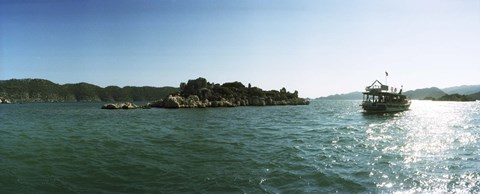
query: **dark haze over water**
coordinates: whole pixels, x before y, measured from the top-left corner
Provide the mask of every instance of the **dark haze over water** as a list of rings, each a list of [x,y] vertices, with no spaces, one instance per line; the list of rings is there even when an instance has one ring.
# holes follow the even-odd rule
[[[90,103],[52,104],[17,104],[0,106],[0,193],[7,193],[66,193],[70,192],[91,193],[118,192],[131,193],[213,192],[228,193],[270,193],[371,192],[480,192],[480,102],[447,102],[413,101],[410,111],[388,115],[366,115],[361,112],[358,101],[314,101],[308,106],[244,107],[230,108],[188,109],[100,110],[101,104]]]

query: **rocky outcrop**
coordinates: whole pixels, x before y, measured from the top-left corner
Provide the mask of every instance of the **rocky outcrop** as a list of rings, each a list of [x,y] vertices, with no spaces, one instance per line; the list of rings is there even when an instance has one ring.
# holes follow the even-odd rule
[[[163,108],[203,108],[210,107],[213,105],[206,99],[201,101],[199,97],[195,95],[191,95],[186,98],[183,97],[178,95],[170,95],[164,100],[163,101]],[[151,106],[154,107],[161,107],[159,106]]]
[[[183,100],[183,98],[179,96],[175,96],[169,95],[164,101],[164,108],[181,108],[183,105],[184,98]]]
[[[139,106],[129,102],[125,102],[127,103],[120,103],[106,104],[102,106],[102,109],[133,109],[148,108],[144,106]]]
[[[252,87],[249,83],[247,87],[239,82],[235,82],[225,83],[221,85],[207,82],[206,78],[199,78],[195,80],[190,80],[186,83],[180,83],[180,92],[175,96],[183,97],[183,99],[188,101],[184,107],[224,107],[247,106],[258,106],[281,105],[307,105],[310,103],[306,100],[298,97],[298,92],[296,91],[292,93],[288,92],[284,87],[278,91],[274,90],[266,91],[256,87]],[[194,100],[187,100],[192,98],[193,95]],[[193,102],[199,102],[197,103],[191,103]]]
[[[207,100],[209,99],[200,100],[200,98],[196,95],[189,95],[184,101],[183,99],[184,104],[183,107],[186,108],[203,108],[210,107],[211,105],[211,103]]]
[[[13,103],[9,100],[5,98],[1,98],[0,96],[0,104],[10,104]]]
[[[195,108],[218,107],[256,106],[292,105],[307,105],[310,103],[306,100],[298,97],[298,92],[296,91],[292,93],[288,92],[283,88],[278,91],[274,90],[266,91],[256,87],[251,87],[250,83],[247,88],[242,83],[238,82],[225,83],[221,85],[207,82],[207,80],[203,78],[199,78],[195,80],[190,80],[186,83],[180,83],[180,91],[169,95],[163,99],[148,103],[147,105],[140,107],[171,108]],[[121,109],[118,107],[124,107],[124,104],[111,104],[108,106],[103,106],[107,109]]]
[[[208,99],[201,100],[198,96],[194,95],[190,95],[189,97],[185,98],[181,96],[177,95],[169,95],[165,100],[161,100],[150,103],[145,106],[159,108],[196,108],[219,107],[226,107],[249,106],[264,106],[287,105],[308,105],[308,101],[295,99],[276,101],[271,98],[265,98],[253,97],[249,99],[242,99],[234,98],[228,99],[222,98],[218,100],[213,101],[209,101]]]
[[[153,102],[148,103],[146,106],[147,107],[162,108],[164,108],[164,104],[165,104],[163,99],[158,100]]]
[[[252,106],[265,106],[266,104],[265,98],[254,96],[256,97],[251,97],[249,100],[249,104]],[[272,105],[273,105],[273,102],[269,103]],[[270,102],[270,99],[269,100]]]

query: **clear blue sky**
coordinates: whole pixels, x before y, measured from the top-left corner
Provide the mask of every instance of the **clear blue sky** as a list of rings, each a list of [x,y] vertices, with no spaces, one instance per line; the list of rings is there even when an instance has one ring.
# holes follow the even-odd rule
[[[239,81],[266,89],[278,89],[285,87],[290,91],[297,90],[302,97],[315,97],[362,90],[376,79],[385,80],[384,72],[389,71],[388,83],[394,85],[404,85],[405,90],[436,86],[441,87],[480,84],[480,0],[400,0],[396,1],[372,0],[320,0],[267,0],[137,0],[133,1],[119,0],[0,0],[0,80],[15,78],[44,78],[62,84],[67,83],[88,82],[104,87],[110,85],[127,86],[178,86],[180,82],[199,77],[204,77],[216,83]]]

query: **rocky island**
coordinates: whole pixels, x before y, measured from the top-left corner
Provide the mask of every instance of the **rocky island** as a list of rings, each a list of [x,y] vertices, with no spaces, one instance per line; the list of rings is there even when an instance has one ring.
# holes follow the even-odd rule
[[[249,83],[247,87],[240,82],[232,82],[221,84],[210,83],[204,78],[199,78],[194,80],[190,80],[186,83],[181,83],[179,91],[171,94],[164,98],[141,106],[130,103],[125,103],[107,104],[101,107],[104,109],[125,109],[148,108],[154,107],[157,108],[195,108],[218,107],[256,106],[290,105],[308,105],[309,101],[298,97],[298,92],[296,91],[292,93],[283,88],[278,91],[275,90],[265,91],[257,87],[252,87]]]
[[[0,104],[11,104],[11,101],[5,98],[1,97],[0,98]]]

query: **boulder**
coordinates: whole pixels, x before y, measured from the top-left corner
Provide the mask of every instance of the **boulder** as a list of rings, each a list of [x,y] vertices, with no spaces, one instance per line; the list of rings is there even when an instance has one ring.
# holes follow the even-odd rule
[[[117,107],[117,104],[106,104],[101,107],[103,109],[119,109],[119,107]]]
[[[222,98],[221,99],[217,101],[213,101],[208,104],[207,107],[234,107],[238,106],[235,101],[235,99],[231,99],[229,100]]]
[[[268,105],[276,105],[276,104],[274,100],[271,98],[269,97],[265,100],[267,106]]]
[[[241,100],[240,102],[240,106],[248,106],[249,104],[248,105],[248,100]]]
[[[265,99],[263,98],[257,97],[253,97],[249,99],[249,105],[254,106],[265,106],[266,104]]]
[[[0,104],[11,104],[11,101],[5,98],[0,98]]]
[[[211,107],[219,107],[219,101],[212,101],[211,103]]]
[[[189,95],[187,99],[186,98],[184,106],[188,108],[196,108],[200,106],[201,102],[198,96],[196,95]]]
[[[211,107],[211,103],[207,100],[209,99],[206,99],[201,102],[200,103],[198,107],[201,108]]]
[[[135,109],[140,107],[132,103],[127,102],[127,103],[122,104],[121,107],[123,109]]]
[[[103,109],[111,109],[109,110],[116,109],[133,109],[144,108],[144,107],[136,105],[132,103],[128,102],[124,103],[118,103],[106,104],[101,107]]]
[[[163,108],[164,106],[164,101],[165,100],[161,99],[153,102],[148,103],[147,106],[148,107]]]
[[[194,80],[187,80],[189,81],[185,84],[186,83],[181,83],[180,87],[181,91],[181,94],[185,97],[189,96],[190,95],[195,95],[199,94],[203,96],[203,94],[199,91],[202,89],[207,87],[208,83],[206,79],[201,77]]]
[[[234,99],[230,101],[225,99],[222,99],[223,108],[224,107],[234,107],[237,105],[231,101],[234,101]]]
[[[184,101],[183,97],[179,96],[175,96],[169,95],[164,101],[164,108],[182,108],[183,106],[183,101]]]

